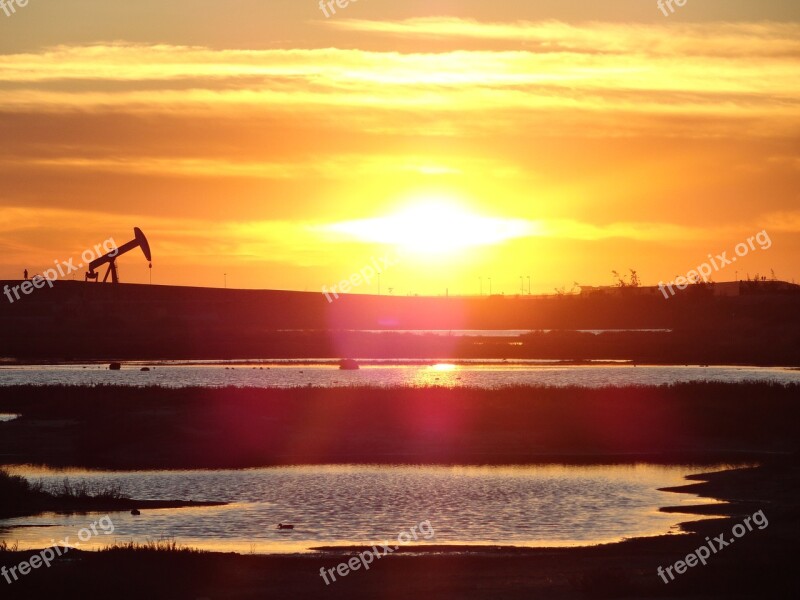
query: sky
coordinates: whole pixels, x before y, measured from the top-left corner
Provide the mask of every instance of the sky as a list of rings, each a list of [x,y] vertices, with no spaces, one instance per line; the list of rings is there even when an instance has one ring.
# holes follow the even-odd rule
[[[121,246],[140,226],[153,248],[153,270],[139,252],[118,259],[121,281],[160,284],[321,291],[374,264],[382,265],[381,294],[460,294],[570,291],[576,285],[612,285],[612,271],[635,269],[644,285],[672,280],[762,231],[771,239],[712,276],[718,282],[773,272],[782,280],[800,279],[800,3],[790,0],[690,0],[665,16],[655,0],[546,0],[438,1],[360,0],[321,10],[318,0],[33,0],[0,16],[0,279],[17,279],[75,258],[111,237]],[[352,289],[356,293],[379,293],[377,278]]]

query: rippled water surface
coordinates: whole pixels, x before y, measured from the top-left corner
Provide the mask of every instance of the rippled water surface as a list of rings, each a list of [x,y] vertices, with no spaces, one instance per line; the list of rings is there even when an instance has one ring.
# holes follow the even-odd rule
[[[494,544],[528,546],[583,545],[670,532],[677,523],[694,517],[658,512],[659,506],[704,502],[693,496],[657,491],[659,487],[683,484],[685,474],[720,468],[638,465],[582,467],[550,465],[511,467],[316,466],[219,471],[122,472],[53,471],[27,467],[11,467],[11,471],[55,486],[67,475],[72,482],[86,481],[93,488],[119,483],[124,494],[139,499],[208,500],[230,502],[227,506],[185,509],[145,510],[136,518],[125,512],[110,513],[116,531],[110,535],[100,534],[80,546],[93,549],[116,541],[174,538],[180,543],[207,549],[246,552],[300,552],[316,546],[379,543],[396,540],[398,534],[428,520],[435,533],[433,539],[414,542],[424,544]],[[76,542],[78,531],[103,515],[46,515],[0,521],[0,539],[19,542],[21,547],[39,547],[67,537]],[[278,522],[295,524],[294,531],[277,531]]]
[[[781,368],[724,366],[635,366],[627,364],[567,365],[528,361],[508,363],[502,361],[422,364],[410,364],[406,361],[386,361],[381,364],[364,364],[358,371],[341,371],[333,362],[309,364],[250,362],[244,363],[128,363],[119,371],[109,371],[106,364],[0,367],[0,385],[41,385],[56,384],[77,385],[110,384],[133,386],[156,385],[166,387],[202,386],[207,387],[233,386],[286,388],[311,386],[336,387],[359,385],[384,386],[424,386],[471,387],[489,389],[515,385],[537,385],[597,387],[613,385],[657,385],[696,381],[800,383],[800,370]],[[146,372],[139,370],[146,364],[153,370]]]

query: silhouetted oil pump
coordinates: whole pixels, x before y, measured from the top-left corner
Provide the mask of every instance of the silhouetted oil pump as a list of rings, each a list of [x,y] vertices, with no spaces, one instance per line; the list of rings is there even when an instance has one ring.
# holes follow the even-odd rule
[[[85,281],[92,280],[97,281],[99,274],[95,271],[104,264],[108,264],[108,269],[105,274],[102,281],[106,282],[110,273],[112,283],[118,283],[119,280],[116,265],[116,259],[120,256],[140,246],[145,257],[150,262],[149,266],[152,270],[152,263],[151,252],[148,241],[142,231],[138,227],[134,227],[134,239],[113,250],[107,254],[92,261],[88,266],[89,270],[85,275]]]

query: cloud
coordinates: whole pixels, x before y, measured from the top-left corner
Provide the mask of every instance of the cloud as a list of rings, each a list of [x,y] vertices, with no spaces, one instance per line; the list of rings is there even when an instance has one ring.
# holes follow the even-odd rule
[[[223,220],[214,222],[207,219],[162,217],[135,213],[117,214],[75,209],[0,207],[0,234],[6,247],[33,264],[49,264],[55,259],[65,259],[74,256],[111,235],[120,244],[133,237],[132,229],[134,225],[141,225],[150,241],[155,253],[175,261],[207,261],[217,264],[233,257],[240,262],[261,261],[283,261],[296,264],[323,264],[327,258],[327,250],[319,244],[312,222],[279,220],[227,221]],[[120,229],[120,223],[130,224],[130,228]],[[66,226],[53,228],[59,222]]]
[[[552,134],[596,131],[639,134],[650,131],[663,134],[668,127],[678,126],[683,136],[697,129],[697,136],[730,134],[746,123],[750,134],[767,136],[799,129],[800,64],[796,59],[800,51],[800,26],[792,24],[689,25],[673,28],[638,25],[539,23],[484,24],[454,19],[426,19],[400,22],[344,21],[333,26],[365,31],[427,32],[471,37],[513,35],[536,43],[516,50],[465,50],[407,53],[366,51],[354,49],[254,50],[214,50],[202,47],[124,44],[54,47],[35,54],[0,55],[0,79],[4,112],[72,113],[76,112],[181,115],[211,115],[228,120],[270,115],[301,119],[310,116],[337,127],[382,133],[431,132],[444,135],[518,129],[520,122],[534,120]],[[697,119],[708,120],[706,132]]]
[[[507,177],[520,175],[514,168],[502,162],[464,156],[450,155],[442,159],[411,154],[401,156],[370,154],[341,154],[337,156],[308,156],[295,162],[270,162],[223,158],[198,158],[143,156],[119,157],[98,157],[94,156],[47,158],[9,156],[0,158],[0,169],[17,169],[21,168],[72,173],[91,172],[124,173],[128,175],[161,175],[197,178],[220,177],[230,177],[275,180],[290,180],[312,176],[316,178],[347,180],[357,176],[415,173],[430,176],[456,176],[468,171],[479,169],[492,173],[495,177]]]
[[[590,54],[635,54],[675,56],[708,56],[725,57],[754,56],[796,58],[800,52],[800,24],[771,22],[759,23],[706,23],[702,24],[672,23],[661,25],[595,22],[576,24],[554,21],[482,22],[468,19],[449,17],[429,17],[394,21],[376,20],[340,19],[324,23],[330,28],[350,32],[427,39],[494,40],[517,46],[522,42],[528,50],[539,52],[560,52]]]
[[[776,211],[765,216],[762,221],[768,231],[778,231],[795,234],[800,233],[800,210],[787,210],[785,211]]]

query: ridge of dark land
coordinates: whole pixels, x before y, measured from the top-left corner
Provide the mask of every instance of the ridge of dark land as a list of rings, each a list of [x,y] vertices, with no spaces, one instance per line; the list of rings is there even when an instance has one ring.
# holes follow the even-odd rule
[[[707,286],[693,286],[667,299],[655,288],[618,289],[608,293],[555,296],[411,297],[344,295],[329,304],[323,293],[90,283],[58,281],[10,303],[0,297],[0,356],[29,360],[48,360],[300,358],[531,358],[572,360],[617,359],[656,364],[723,364],[800,365],[800,287],[780,282],[742,282],[740,295],[720,296]],[[520,337],[499,336],[477,338],[402,334],[395,330],[428,330],[522,330],[532,332]],[[576,330],[631,330],[658,329],[669,331],[611,331],[597,335]],[[0,286],[20,284],[13,281],[0,281]]]

